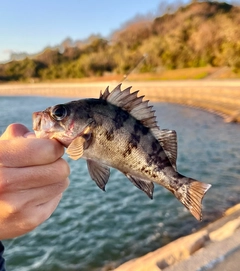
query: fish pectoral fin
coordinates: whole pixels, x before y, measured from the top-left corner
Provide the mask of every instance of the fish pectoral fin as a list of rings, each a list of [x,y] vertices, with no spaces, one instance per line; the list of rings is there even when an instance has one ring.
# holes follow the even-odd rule
[[[154,184],[152,182],[141,179],[137,177],[133,176],[129,174],[126,174],[126,177],[138,188],[147,194],[150,199],[153,199]]]
[[[74,160],[77,160],[82,157],[84,149],[84,146],[85,140],[82,136],[75,138],[68,147],[66,151],[70,158]]]
[[[160,130],[155,130],[153,131],[155,136],[158,140],[164,151],[171,163],[175,171],[177,170],[176,162],[177,158],[177,136],[176,131],[172,130],[164,129]]]
[[[105,191],[105,185],[107,184],[110,174],[110,168],[98,162],[88,159],[87,162],[89,173],[92,179],[95,181],[99,188]]]

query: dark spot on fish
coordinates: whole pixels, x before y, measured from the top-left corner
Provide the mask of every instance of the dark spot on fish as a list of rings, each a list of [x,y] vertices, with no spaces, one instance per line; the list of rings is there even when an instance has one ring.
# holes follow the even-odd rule
[[[135,134],[131,133],[131,138],[130,142],[133,142],[134,145],[138,144],[140,141],[140,136],[139,136]]]
[[[140,141],[140,136],[139,136],[132,134],[131,134],[130,138],[126,147],[126,149],[123,153],[124,158],[128,155],[130,155],[133,149],[137,149],[138,145],[138,144]]]
[[[123,152],[123,157],[126,158],[127,156],[131,154],[132,150],[131,148],[126,148],[128,149]]]
[[[113,119],[115,126],[116,129],[121,129],[119,128],[123,127],[124,123],[129,117],[130,116],[128,112],[125,111],[120,108],[116,108],[115,112],[116,114],[114,118]]]
[[[163,159],[162,160],[159,156],[152,154],[150,156],[149,154],[148,161],[147,159],[149,165],[153,166],[153,164],[156,168],[156,171],[164,169],[166,167],[171,165],[168,159],[167,158]]]
[[[108,131],[107,129],[105,135],[107,140],[109,141],[113,141],[114,139],[114,132],[112,128]]]
[[[131,136],[130,140],[128,145],[133,149],[133,148],[137,148],[138,146],[138,144],[140,140],[140,136],[135,136],[133,137]]]
[[[156,170],[161,170],[167,166],[170,166],[171,164],[169,160],[166,155],[162,155],[164,156],[160,155],[164,153],[161,152],[164,152],[161,146],[158,142],[157,140],[151,144],[152,149],[151,153],[148,154],[147,158],[147,162],[149,166],[154,166],[158,169]]]
[[[135,134],[138,134],[139,132],[143,134],[144,135],[145,135],[149,132],[149,128],[144,126],[141,122],[140,124],[140,121],[136,121],[135,125],[134,126],[134,130]]]
[[[152,142],[152,146],[151,144],[152,148],[153,152],[155,150],[157,150],[159,144],[156,144],[156,142]]]
[[[152,169],[147,169],[147,167],[146,166],[142,166],[141,170],[140,168],[141,172],[143,172],[147,174],[151,175],[151,177],[156,178],[157,176],[158,175],[151,170]]]
[[[178,180],[177,179],[173,179],[172,181],[177,187],[178,184]]]

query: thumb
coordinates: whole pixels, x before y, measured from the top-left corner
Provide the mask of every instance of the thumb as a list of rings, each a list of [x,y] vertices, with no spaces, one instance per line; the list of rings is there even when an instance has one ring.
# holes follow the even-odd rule
[[[15,123],[10,125],[9,125],[3,134],[1,135],[0,140],[7,140],[12,139],[18,137],[23,137],[30,132],[28,129],[28,128],[21,124]]]

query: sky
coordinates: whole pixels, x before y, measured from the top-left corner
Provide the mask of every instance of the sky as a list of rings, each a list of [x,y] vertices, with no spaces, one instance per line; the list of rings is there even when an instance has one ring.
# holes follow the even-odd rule
[[[66,0],[1,0],[0,17],[0,63],[9,60],[11,52],[19,53],[26,52],[30,54],[38,53],[48,46],[54,46],[58,45],[65,39],[69,37],[74,40],[84,40],[92,34],[99,34],[103,37],[107,38],[114,30],[120,29],[123,24],[132,19],[137,15],[143,15],[152,14],[157,16],[161,10],[166,9],[166,5],[176,2],[171,0]],[[181,0],[182,4],[188,2],[187,0]]]

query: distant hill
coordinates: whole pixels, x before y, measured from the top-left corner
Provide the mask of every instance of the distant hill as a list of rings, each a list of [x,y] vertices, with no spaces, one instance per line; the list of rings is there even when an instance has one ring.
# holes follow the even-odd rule
[[[0,80],[4,81],[19,80],[25,80],[33,78],[37,80],[45,80],[63,78],[80,78],[94,76],[100,76],[106,74],[126,74],[132,71],[139,73],[159,72],[160,70],[207,66],[218,67],[227,66],[236,72],[240,72],[240,7],[221,2],[200,2],[194,1],[190,4],[179,8],[176,12],[172,13],[166,14],[153,20],[141,19],[136,20],[126,25],[121,29],[113,33],[111,39],[107,40],[99,36],[93,36],[85,41],[74,41],[69,38],[63,41],[60,45],[53,48],[48,48],[36,55],[27,57],[21,60],[14,60],[8,63],[0,65]]]

